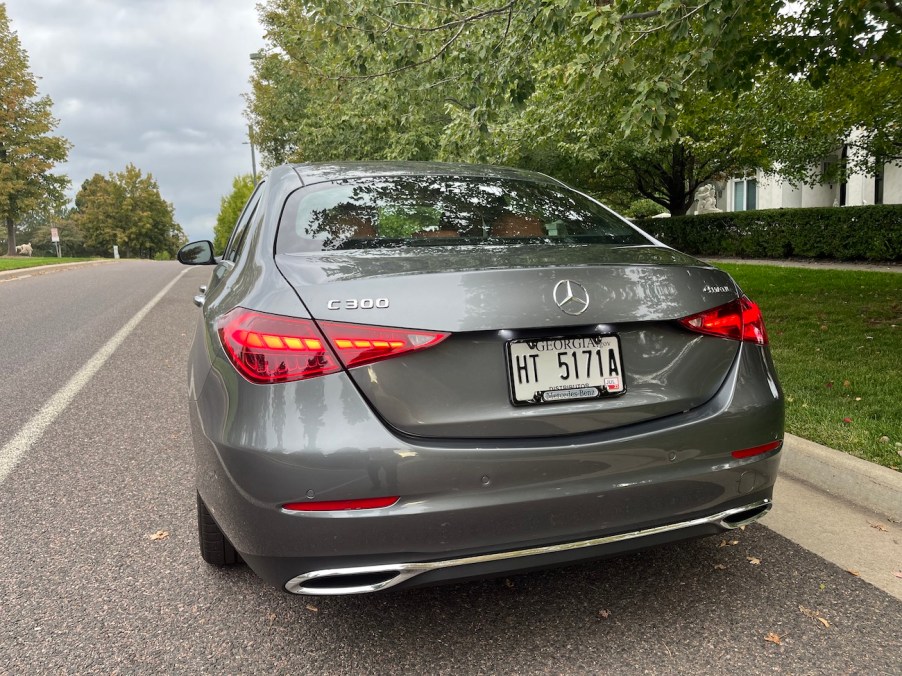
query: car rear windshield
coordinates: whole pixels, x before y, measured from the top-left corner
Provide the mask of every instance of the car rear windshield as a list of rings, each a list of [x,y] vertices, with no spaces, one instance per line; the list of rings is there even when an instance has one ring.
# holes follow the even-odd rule
[[[279,253],[311,252],[325,250],[379,248],[402,246],[461,246],[479,244],[566,243],[603,243],[615,245],[649,245],[651,241],[600,204],[560,185],[504,178],[413,176],[395,176],[332,181],[308,186],[292,194],[286,205],[279,228],[277,247]]]

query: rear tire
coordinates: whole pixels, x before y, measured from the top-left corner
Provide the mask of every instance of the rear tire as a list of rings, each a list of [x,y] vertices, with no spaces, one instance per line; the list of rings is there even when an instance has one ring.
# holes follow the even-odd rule
[[[197,514],[199,541],[201,557],[209,564],[219,567],[233,566],[242,562],[241,557],[216,523],[203,501],[198,492],[197,497]]]

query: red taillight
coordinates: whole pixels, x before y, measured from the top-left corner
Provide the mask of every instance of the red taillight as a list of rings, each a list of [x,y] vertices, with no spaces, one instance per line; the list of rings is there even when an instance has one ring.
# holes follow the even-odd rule
[[[682,325],[694,332],[764,345],[769,343],[762,316],[758,305],[743,295],[742,297],[727,304],[678,320]]]
[[[308,511],[340,511],[370,509],[382,508],[391,506],[398,502],[399,496],[357,499],[330,501],[311,501],[288,503],[282,506],[283,510],[295,512]]]
[[[329,322],[322,322],[319,328],[313,320],[270,315],[235,307],[218,321],[217,327],[223,347],[235,367],[251,382],[265,384],[301,380],[339,372],[342,365],[348,368],[371,363],[436,345],[450,334]]]
[[[446,339],[451,334],[443,333],[330,322],[320,322],[319,324],[342,363],[348,368],[359,366],[434,346]]]
[[[772,451],[781,447],[783,443],[782,439],[765,444],[750,448],[734,451],[730,454],[737,459],[741,459],[763,454]]]
[[[312,320],[299,319],[259,313],[236,307],[218,321],[218,330],[221,341],[231,361],[248,380],[257,383],[276,383],[315,377],[339,371],[341,366]]]

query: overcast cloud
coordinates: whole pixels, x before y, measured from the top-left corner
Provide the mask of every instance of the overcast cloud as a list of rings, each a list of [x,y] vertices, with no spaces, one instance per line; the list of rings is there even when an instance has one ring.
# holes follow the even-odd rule
[[[5,0],[10,20],[30,58],[31,71],[39,78],[39,90],[53,99],[55,116],[61,121],[57,131],[74,143],[68,162],[57,169],[71,178],[73,196],[83,181],[97,173],[119,172],[130,162],[156,179],[163,197],[174,205],[176,218],[190,239],[210,239],[221,197],[230,191],[233,177],[252,170],[242,94],[249,92],[250,54],[263,46],[262,29],[257,20],[254,0]]]

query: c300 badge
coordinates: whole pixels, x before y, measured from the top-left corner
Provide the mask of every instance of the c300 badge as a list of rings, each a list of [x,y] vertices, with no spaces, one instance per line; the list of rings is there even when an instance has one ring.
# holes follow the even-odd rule
[[[385,298],[363,298],[359,299],[345,299],[343,300],[335,299],[327,301],[327,308],[330,310],[338,310],[342,309],[351,310],[385,309],[389,307],[389,299]]]

